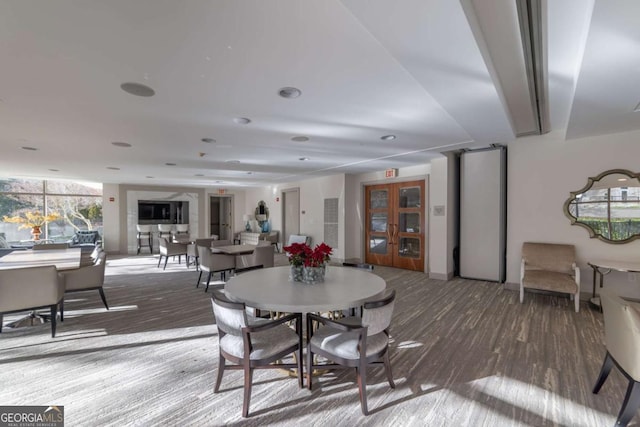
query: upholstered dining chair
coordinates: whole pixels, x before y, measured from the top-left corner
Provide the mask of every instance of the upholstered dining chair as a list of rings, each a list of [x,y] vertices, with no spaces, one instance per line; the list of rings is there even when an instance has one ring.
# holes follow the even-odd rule
[[[103,251],[98,251],[93,265],[87,266],[72,270],[66,270],[59,273],[64,277],[65,289],[65,293],[93,290],[97,290],[107,311],[109,308],[103,288],[104,282],[106,262],[106,253]]]
[[[214,392],[218,394],[223,374],[225,369],[244,370],[244,390],[242,416],[248,418],[252,384],[253,370],[257,368],[297,369],[298,385],[303,387],[302,346],[302,317],[300,313],[290,314],[275,320],[260,319],[247,316],[245,304],[231,301],[225,294],[219,291],[212,291],[212,305],[218,331],[219,349],[219,360],[218,369]],[[282,359],[289,354],[294,354],[296,358],[296,363],[273,363]],[[295,322],[295,330],[284,323]],[[234,364],[227,367],[226,360]]]
[[[356,368],[356,373],[362,412],[365,416],[369,414],[366,394],[366,374],[368,366],[383,364],[390,387],[395,389],[395,384],[393,380],[388,352],[389,340],[389,328],[393,312],[396,290],[386,290],[381,295],[364,303],[361,317],[347,317],[337,320],[333,320],[311,313],[307,314],[307,389],[312,390],[312,374],[315,368],[326,369],[345,367]],[[314,354],[324,357],[334,363],[314,363]],[[317,322],[320,326],[314,331],[313,322]]]
[[[252,254],[242,255],[236,255],[235,265],[236,271],[253,268],[261,266],[264,268],[274,267],[274,248],[269,241],[259,241],[259,242]]]
[[[163,270],[165,269],[168,261],[168,257],[173,256],[178,256],[178,263],[181,263],[181,258],[184,254],[186,261],[187,253],[187,245],[183,243],[177,243],[171,242],[165,237],[159,237],[159,248],[160,254],[159,258],[158,267],[159,267],[163,257],[165,258]],[[189,263],[185,261],[187,268],[189,267]]]
[[[205,290],[206,293],[208,290],[212,275],[217,272],[220,273],[222,282],[226,280],[226,272],[235,270],[235,257],[232,255],[217,253],[211,253],[211,247],[207,246],[197,246],[200,265],[200,271],[196,287],[199,287],[203,271],[208,273]]]
[[[56,322],[58,307],[60,307],[60,320],[63,321],[63,299],[65,286],[64,281],[58,274],[56,266],[47,266],[0,270],[0,333],[2,330],[3,314],[45,308],[50,308],[51,336],[55,338],[57,322]]]
[[[619,297],[609,288],[601,288],[600,292],[601,304],[604,318],[606,353],[601,370],[593,390],[594,395],[599,392],[614,365],[618,368],[621,373],[628,379],[628,385],[624,400],[616,421],[615,427],[626,426],[636,413],[640,405],[640,304],[626,301]]]

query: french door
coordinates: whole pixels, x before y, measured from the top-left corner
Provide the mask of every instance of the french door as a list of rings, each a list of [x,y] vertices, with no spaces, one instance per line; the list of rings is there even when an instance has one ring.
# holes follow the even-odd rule
[[[424,271],[425,254],[425,232],[426,228],[425,207],[425,184],[423,180],[406,182],[365,186],[366,223],[365,228],[365,261],[370,264],[390,266],[418,271]]]

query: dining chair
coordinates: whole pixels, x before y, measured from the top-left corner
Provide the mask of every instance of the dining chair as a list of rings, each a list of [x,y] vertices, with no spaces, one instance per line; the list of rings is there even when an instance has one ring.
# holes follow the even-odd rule
[[[57,324],[56,322],[58,307],[60,307],[60,320],[64,321],[64,306],[63,302],[64,290],[64,281],[58,274],[56,266],[45,266],[0,270],[0,333],[2,330],[3,314],[46,308],[50,308],[51,337],[55,337]],[[31,313],[31,318],[36,316],[35,311]]]
[[[297,369],[298,387],[303,387],[302,346],[302,317],[300,313],[290,314],[276,320],[260,319],[247,316],[245,304],[232,301],[222,292],[214,290],[212,298],[213,310],[218,331],[219,357],[218,369],[214,392],[218,394],[223,374],[225,369],[244,370],[244,389],[242,414],[245,418],[249,416],[249,407],[251,394],[253,370],[257,368],[290,369]],[[282,359],[293,353],[297,363],[273,363]],[[295,330],[285,323],[294,322]],[[233,365],[226,365],[227,360]]]
[[[87,266],[72,270],[66,270],[59,273],[64,278],[65,288],[65,293],[93,290],[98,290],[103,303],[106,309],[109,310],[105,294],[103,289],[106,263],[106,253],[102,251],[97,254],[93,265]]]
[[[169,237],[171,240],[173,228],[172,224],[158,224],[157,227],[158,227],[159,237]]]
[[[640,304],[623,300],[609,288],[600,288],[600,295],[604,320],[606,353],[599,376],[593,389],[594,395],[599,392],[614,365],[628,379],[628,385],[623,403],[618,415],[615,426],[626,426],[636,413],[640,405],[640,345]]]
[[[153,253],[153,241],[152,226],[147,224],[136,224],[137,234],[137,254],[139,254],[143,245],[142,244],[145,240],[151,253]]]
[[[307,313],[307,389],[312,390],[312,375],[315,369],[331,369],[348,367],[356,368],[356,374],[362,413],[368,415],[366,391],[366,377],[367,367],[383,364],[390,387],[395,389],[395,384],[393,380],[388,352],[389,342],[389,328],[393,312],[396,290],[386,290],[374,299],[371,299],[364,303],[361,317],[354,316],[333,320],[311,313]],[[314,363],[314,355],[321,356],[334,363]],[[313,322],[317,322],[320,326],[314,331]]]
[[[183,243],[177,243],[171,242],[165,237],[159,237],[159,248],[160,254],[159,258],[158,267],[159,267],[163,257],[165,258],[164,265],[163,269],[165,269],[168,261],[168,257],[173,256],[178,256],[178,263],[181,264],[181,258],[184,254],[186,260],[187,254],[187,245]],[[189,263],[185,261],[187,268],[189,267]]]
[[[235,270],[235,258],[233,255],[229,255],[218,253],[212,253],[210,246],[197,246],[198,251],[200,270],[196,287],[199,287],[203,271],[208,273],[205,290],[206,293],[208,290],[212,275],[217,272],[220,273],[220,277],[222,281],[226,281],[226,272]]]
[[[274,248],[269,241],[260,241],[251,254],[241,255],[237,255],[235,259],[235,265],[236,271],[255,268],[261,266],[264,268],[274,267]]]

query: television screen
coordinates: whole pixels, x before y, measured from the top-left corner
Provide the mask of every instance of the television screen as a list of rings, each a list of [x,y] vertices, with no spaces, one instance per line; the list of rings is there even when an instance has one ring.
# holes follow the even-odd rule
[[[160,203],[138,202],[138,220],[169,220],[171,217],[171,205],[168,203]]]

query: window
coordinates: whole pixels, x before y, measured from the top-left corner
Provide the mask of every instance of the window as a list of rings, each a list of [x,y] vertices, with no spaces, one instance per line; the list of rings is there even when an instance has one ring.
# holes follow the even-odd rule
[[[18,216],[23,217],[27,212],[45,215],[57,214],[59,218],[46,224],[43,228],[41,237],[57,242],[64,242],[69,241],[77,230],[95,230],[102,231],[102,184],[72,182],[13,179],[0,179],[0,218]],[[24,224],[2,221],[0,225],[0,233],[4,233],[6,240],[11,241],[32,240],[31,227]]]

